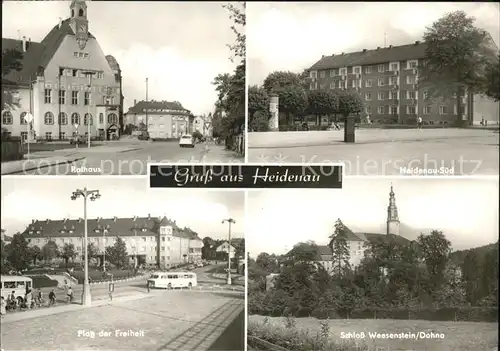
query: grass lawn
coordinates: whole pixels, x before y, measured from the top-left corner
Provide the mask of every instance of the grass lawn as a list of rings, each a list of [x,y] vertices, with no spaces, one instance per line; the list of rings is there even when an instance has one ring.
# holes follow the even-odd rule
[[[498,343],[498,323],[452,322],[441,322],[418,320],[364,320],[360,319],[344,320],[327,320],[330,330],[330,337],[341,341],[341,333],[365,333],[365,339],[356,339],[356,341],[367,345],[369,350],[385,350],[446,351],[459,350],[463,351],[496,350]],[[377,339],[368,337],[368,333],[419,333],[419,332],[444,334],[444,339],[422,339],[416,340],[394,339]],[[315,335],[321,332],[321,321],[314,318],[296,318],[296,329]],[[267,317],[268,325],[284,328],[286,324],[286,318],[278,317]],[[249,319],[249,324],[263,324],[266,317],[253,315]]]
[[[113,275],[113,279],[128,278],[134,277],[134,273],[128,270],[108,270],[108,274],[109,273]],[[103,275],[101,271],[93,270],[89,270],[89,277],[90,279],[95,281],[106,280],[110,280],[111,276],[110,275],[106,276]],[[74,272],[70,274],[77,279],[83,282],[84,276],[84,272],[82,271],[74,271]]]
[[[70,149],[75,149],[76,147],[77,146],[71,144],[68,142],[52,142],[48,143],[30,143],[30,153],[33,152],[40,152],[61,150]],[[91,143],[91,147],[100,146],[100,144],[96,144],[95,142]],[[80,144],[79,147],[83,147],[81,146],[87,147],[87,144]]]

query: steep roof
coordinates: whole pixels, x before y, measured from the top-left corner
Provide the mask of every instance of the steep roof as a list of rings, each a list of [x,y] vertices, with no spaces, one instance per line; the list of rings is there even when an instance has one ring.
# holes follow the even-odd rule
[[[160,226],[169,225],[173,227],[173,235],[182,238],[194,240],[201,240],[196,232],[189,228],[181,228],[177,226],[176,222],[171,220],[166,217],[160,218],[149,217],[119,218],[102,218],[88,219],[88,237],[98,237],[102,236],[102,232],[96,232],[96,229],[102,230],[107,229],[107,236],[156,236]],[[62,220],[37,220],[32,222],[23,233],[27,238],[48,237],[80,237],[84,235],[84,219],[64,219]]]
[[[355,66],[360,66],[377,64],[395,61],[401,61],[425,58],[426,54],[426,44],[418,42],[413,44],[376,49],[349,53],[345,53],[328,56],[324,56],[317,62],[308,69],[311,70],[322,70]]]
[[[114,57],[115,56],[110,55],[106,55],[105,57],[108,62],[108,63],[113,71],[120,71],[120,67],[117,61]]]
[[[160,101],[150,100],[152,101],[140,101],[136,103],[133,107],[131,107],[127,113],[134,114],[144,113],[146,110],[150,111],[157,110],[166,110],[175,111],[175,114],[188,116],[192,115],[190,111],[186,109],[178,102]]]

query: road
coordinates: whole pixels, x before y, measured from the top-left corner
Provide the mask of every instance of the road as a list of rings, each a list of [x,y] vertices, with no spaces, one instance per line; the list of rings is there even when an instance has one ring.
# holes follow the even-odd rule
[[[245,160],[241,157],[236,157],[232,152],[224,150],[224,146],[211,145],[207,148],[205,144],[198,144],[193,148],[180,148],[177,142],[121,142],[115,144],[109,143],[105,146],[96,147],[89,149],[84,148],[69,150],[54,151],[51,155],[56,156],[64,156],[79,157],[84,158],[72,163],[40,168],[23,172],[22,174],[35,175],[147,175],[147,163],[179,163],[184,164],[211,163],[215,164],[224,163],[241,163]],[[45,152],[38,155],[50,155]],[[32,157],[41,157],[34,153]]]
[[[249,162],[260,163],[324,163],[341,162],[345,163],[345,174],[374,176],[381,175],[404,175],[402,168],[422,170],[430,175],[499,175],[499,133],[489,130],[465,129],[447,129],[399,130],[367,129],[356,131],[356,144],[347,144],[343,142],[343,131],[313,132],[257,133],[250,133],[248,139],[249,147],[248,154]]]
[[[213,267],[222,266],[226,266],[224,263],[219,265],[211,265],[203,267],[197,268],[193,270],[197,275],[198,283],[205,284],[210,284],[225,285],[227,280],[223,279],[216,278],[209,272],[215,268]],[[244,285],[244,280],[238,279],[233,279],[233,284],[238,285]],[[237,274],[235,277],[239,277]]]
[[[52,349],[73,350],[90,349],[115,350],[162,350],[175,351],[194,350],[198,351],[216,350],[211,346],[217,343],[224,348],[218,350],[235,350],[232,345],[243,345],[244,323],[233,322],[242,319],[244,308],[244,296],[220,293],[203,293],[167,291],[153,294],[149,297],[90,308],[84,308],[77,311],[60,313],[41,317],[2,323],[1,334],[2,348],[6,350],[48,350]],[[229,327],[231,332],[224,333]]]

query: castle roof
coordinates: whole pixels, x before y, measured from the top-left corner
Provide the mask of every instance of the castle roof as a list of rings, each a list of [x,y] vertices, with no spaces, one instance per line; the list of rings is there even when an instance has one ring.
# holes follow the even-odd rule
[[[192,240],[201,240],[196,232],[189,228],[181,228],[177,226],[176,222],[165,217],[160,218],[148,217],[116,218],[102,218],[88,219],[88,237],[101,237],[105,228],[107,231],[106,236],[118,236],[122,237],[131,236],[157,236],[161,226],[172,226],[174,236]],[[54,238],[61,237],[80,237],[84,235],[84,219],[45,220],[33,220],[23,233],[27,238],[48,237]]]
[[[177,102],[161,101],[149,100],[151,101],[139,101],[133,106],[129,109],[128,114],[138,114],[143,113],[147,110],[148,111],[155,111],[168,110],[169,113],[174,113],[175,115],[190,116],[192,115],[190,111],[184,108],[181,103]]]

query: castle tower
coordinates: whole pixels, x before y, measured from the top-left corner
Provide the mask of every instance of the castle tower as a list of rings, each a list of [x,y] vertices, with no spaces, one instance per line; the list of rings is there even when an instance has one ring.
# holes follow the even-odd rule
[[[386,234],[388,234],[399,235],[399,231],[400,223],[398,215],[398,212],[396,204],[395,195],[392,184],[391,185],[389,197],[389,205],[387,209],[387,230]]]

